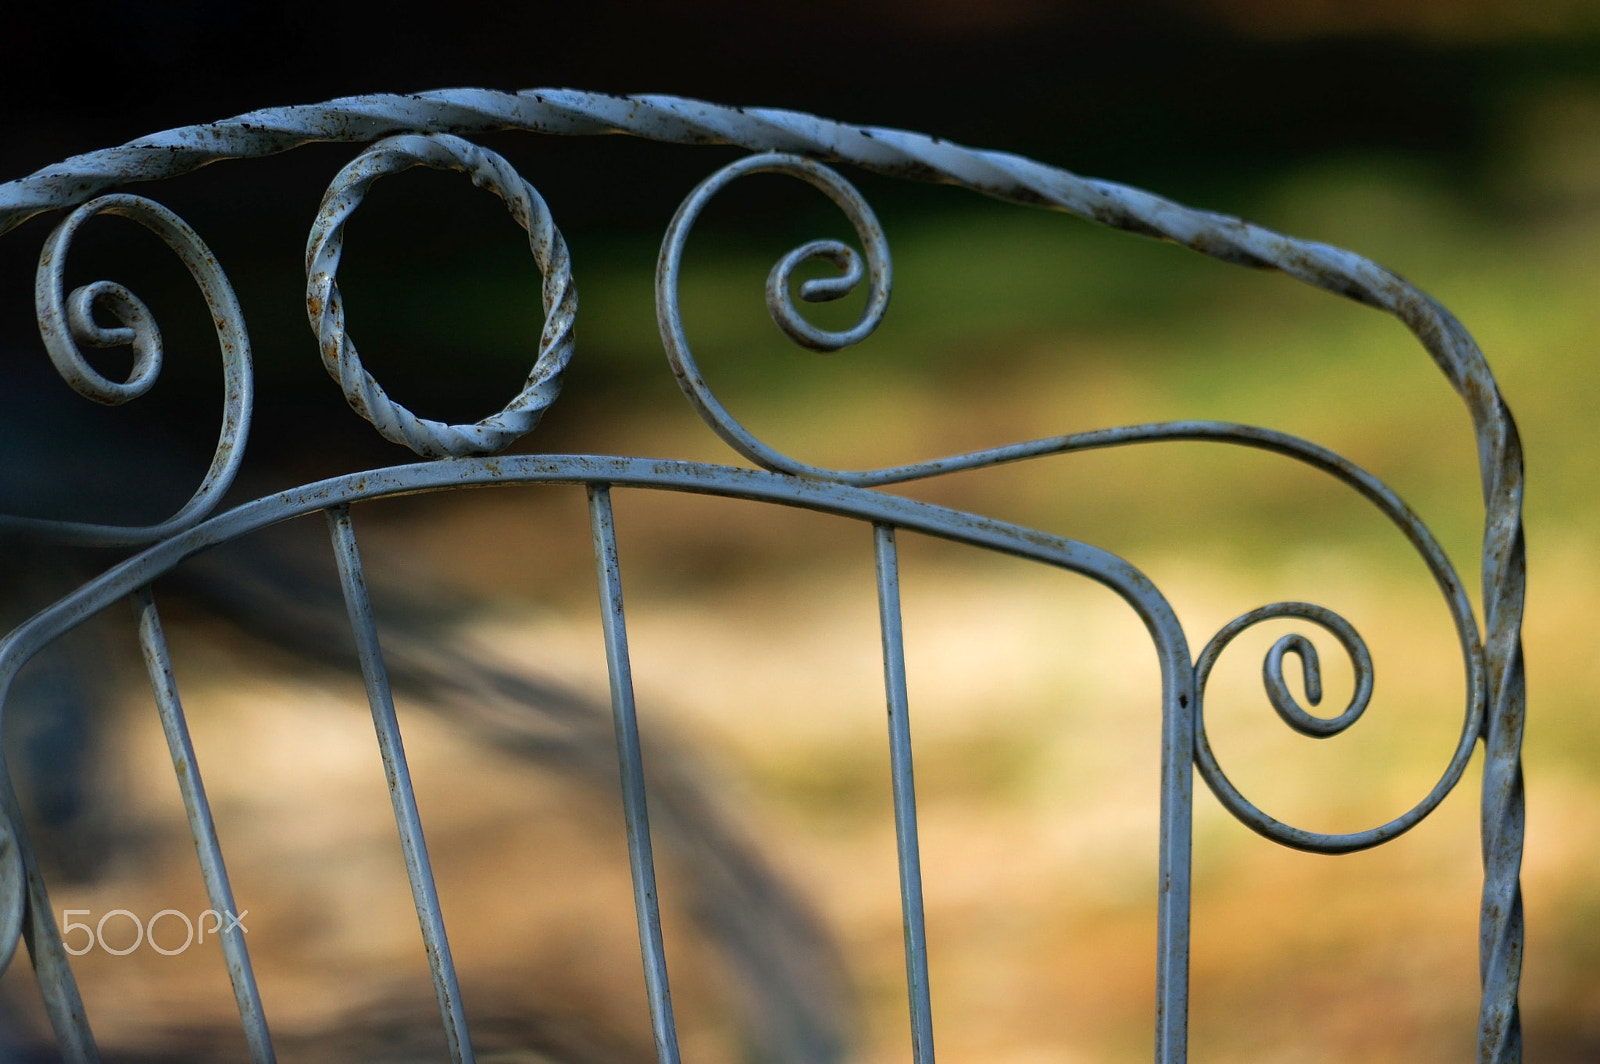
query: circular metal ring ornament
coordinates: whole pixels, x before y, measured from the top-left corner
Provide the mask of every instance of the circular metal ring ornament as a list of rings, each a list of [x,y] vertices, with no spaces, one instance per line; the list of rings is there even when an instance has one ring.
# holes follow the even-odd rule
[[[532,429],[559,393],[562,373],[572,357],[577,300],[568,249],[541,196],[504,158],[459,137],[439,134],[394,136],[370,146],[339,172],[325,195],[308,239],[306,259],[308,319],[317,338],[324,366],[340,384],[351,407],[386,438],[428,458],[496,454]],[[536,360],[522,390],[501,411],[474,424],[452,425],[420,418],[390,398],[362,364],[347,328],[336,272],[342,255],[344,226],[375,179],[417,166],[460,171],[503,200],[514,220],[528,233],[530,247],[543,279],[542,293],[545,317]]]

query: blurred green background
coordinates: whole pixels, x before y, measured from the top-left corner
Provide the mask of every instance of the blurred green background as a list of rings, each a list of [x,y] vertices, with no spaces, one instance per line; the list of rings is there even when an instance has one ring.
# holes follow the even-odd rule
[[[269,105],[458,84],[674,93],[912,128],[1131,184],[1363,254],[1413,280],[1455,312],[1482,344],[1523,433],[1528,469],[1528,946],[1524,1002],[1529,1061],[1591,1061],[1600,1051],[1600,725],[1596,725],[1600,400],[1600,4],[1573,0],[1045,3],[1031,0],[751,5],[704,1],[556,9],[470,6],[412,21],[376,7],[108,5],[11,13],[0,165],[7,177],[145,132]],[[1294,432],[1344,453],[1391,483],[1428,521],[1472,586],[1481,518],[1473,442],[1463,407],[1398,323],[1283,278],[1216,264],[1183,250],[964,193],[849,174],[881,214],[896,262],[889,319],[862,347],[825,359],[785,345],[759,299],[769,264],[798,241],[847,231],[819,196],[777,177],[744,181],[720,198],[693,239],[683,292],[688,333],[719,396],[760,436],[809,462],[860,468],[1104,425],[1177,418],[1236,419]],[[1445,759],[1461,689],[1444,613],[1418,562],[1374,513],[1298,466],[1250,453],[1177,444],[1061,460],[918,488],[922,496],[1039,526],[1118,551],[1170,590],[1196,647],[1231,616],[1278,597],[1325,602],[1358,624],[1378,655],[1379,694],[1365,732],[1319,745],[1275,732],[1252,672],[1261,650],[1240,646],[1213,733],[1261,804],[1311,826],[1348,830],[1397,813],[1425,791]],[[1197,866],[1195,1060],[1458,1060],[1470,1053],[1474,999],[1475,815],[1472,774],[1434,820],[1391,850],[1337,862],[1268,850],[1206,805]],[[655,336],[651,288],[659,235],[679,198],[735,152],[509,135],[485,137],[542,190],[571,245],[581,301],[578,349],[563,397],[522,448],[730,458],[677,394]],[[539,322],[535,270],[499,206],[452,175],[413,174],[381,182],[352,225],[341,280],[366,363],[396,397],[428,417],[469,421],[498,408],[526,370]],[[1149,987],[1107,958],[1144,950],[1147,884],[1138,864],[1126,891],[1071,895],[1069,874],[1025,872],[974,888],[1047,939],[1058,931],[1086,952],[1070,964],[930,893],[936,993],[945,949],[951,1058],[1139,1059]],[[332,145],[246,166],[217,166],[154,190],[209,240],[240,290],[255,342],[263,395],[243,493],[406,456],[375,441],[323,375],[300,311],[303,235],[322,188],[352,149]],[[71,277],[136,276],[174,352],[160,389],[135,410],[80,412],[40,364],[30,306],[32,260],[52,220],[40,219],[0,240],[0,355],[26,407],[83,415],[89,440],[127,432],[146,442],[91,470],[104,492],[67,500],[13,486],[8,509],[170,512],[209,458],[216,379],[202,312],[177,267],[109,222],[81,239]],[[973,839],[1027,841],[1054,822],[1060,779],[1098,780],[1099,760],[1039,739],[1067,727],[1036,706],[1071,689],[1114,707],[1149,696],[1073,675],[1021,687],[1012,719],[929,726],[921,784],[933,807],[929,860],[948,873],[985,860]],[[765,626],[788,596],[866,571],[851,532],[721,510],[708,520],[642,501],[630,540],[641,609],[670,619],[683,601],[749,602]],[[386,533],[482,602],[560,604],[592,596],[582,540],[548,531],[541,502],[468,510],[492,535],[397,504]],[[724,750],[768,808],[791,808],[824,841],[880,798],[879,761],[853,753],[857,732],[795,741],[781,755],[739,743],[692,715],[680,726]],[[1031,603],[1034,585],[996,563],[909,544],[908,585],[926,565],[929,605],[908,594],[910,652],[939,660],[938,621],[979,577],[998,581],[998,602]],[[867,1056],[892,1058],[902,1037],[893,989],[868,974]],[[1028,973],[1020,1020],[977,991],[984,957],[1008,957]],[[893,935],[873,946],[843,910],[842,935],[894,975]],[[1119,864],[1092,847],[1084,876],[1117,879]],[[860,297],[815,310],[818,323],[850,321]],[[448,540],[486,534],[496,565]],[[1109,661],[1143,638],[1131,627],[1102,646]],[[1104,603],[1065,599],[1111,627]]]

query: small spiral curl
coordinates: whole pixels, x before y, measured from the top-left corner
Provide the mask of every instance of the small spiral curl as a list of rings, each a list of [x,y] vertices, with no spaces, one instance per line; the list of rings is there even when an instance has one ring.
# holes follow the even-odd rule
[[[1472,697],[1459,744],[1441,779],[1423,800],[1391,822],[1359,833],[1337,834],[1310,832],[1284,823],[1268,815],[1244,797],[1219,765],[1207,735],[1204,710],[1206,685],[1212,670],[1225,648],[1243,631],[1267,620],[1289,618],[1308,621],[1333,634],[1349,656],[1355,676],[1354,689],[1346,709],[1332,717],[1317,716],[1304,709],[1290,692],[1284,674],[1284,655],[1293,654],[1301,660],[1303,685],[1313,707],[1321,702],[1322,688],[1319,656],[1312,642],[1298,632],[1280,638],[1265,655],[1262,673],[1267,696],[1275,711],[1290,728],[1311,738],[1328,738],[1342,733],[1359,720],[1369,704],[1374,688],[1374,671],[1370,651],[1351,624],[1335,612],[1308,602],[1277,602],[1239,616],[1223,627],[1204,648],[1195,665],[1195,763],[1201,775],[1221,803],[1242,823],[1266,837],[1294,848],[1321,853],[1343,853],[1369,848],[1400,835],[1430,814],[1460,779],[1482,725],[1481,702]]]
[[[710,427],[741,455],[770,470],[833,480],[846,479],[849,475],[800,462],[762,443],[723,407],[709,388],[692,355],[682,323],[679,294],[681,261],[688,234],[709,201],[732,181],[753,173],[780,173],[799,178],[826,194],[847,215],[865,251],[865,264],[856,250],[837,240],[814,240],[788,252],[771,268],[766,285],[766,303],[776,325],[794,342],[813,351],[834,352],[863,341],[877,328],[886,311],[892,286],[892,266],[884,231],[862,195],[837,172],[808,158],[772,151],[742,158],[706,178],[682,203],[667,230],[656,270],[656,315],[669,362],[687,398]],[[866,305],[855,326],[843,331],[823,330],[805,319],[793,302],[792,281],[797,267],[810,260],[828,260],[842,271],[840,276],[806,281],[798,287],[801,300],[814,303],[836,300],[849,294],[865,280],[868,286]]]
[[[384,438],[431,459],[497,453],[531,430],[559,393],[562,375],[573,354],[577,298],[567,246],[540,194],[501,156],[454,135],[434,134],[393,136],[370,146],[339,172],[327,190],[309,236],[306,255],[308,320],[317,338],[325,369],[339,382],[352,409],[374,425]],[[461,171],[503,201],[514,220],[528,233],[530,248],[543,278],[542,293],[545,317],[536,360],[523,388],[501,411],[474,424],[452,425],[420,418],[390,398],[362,364],[348,331],[336,275],[342,254],[344,225],[377,178],[417,166]]]
[[[127,380],[119,383],[100,374],[85,361],[74,345],[61,343],[57,325],[59,309],[54,303],[44,311],[51,323],[43,327],[52,334],[45,342],[65,380],[83,396],[108,405],[118,405],[143,395],[154,385],[162,367],[163,347],[160,331],[146,304],[121,284],[102,280],[75,289],[67,298],[65,308],[67,331],[73,341],[101,349],[128,346],[135,358]],[[120,323],[120,327],[102,326],[94,318],[96,308],[107,312]]]
[[[181,259],[199,288],[215,323],[224,369],[224,408],[219,440],[208,470],[194,495],[167,521],[149,527],[129,527],[4,517],[4,525],[44,533],[65,541],[104,545],[127,545],[150,542],[181,531],[207,516],[231,484],[241,463],[248,433],[253,393],[250,346],[238,300],[214,254],[188,224],[162,205],[138,195],[111,194],[88,201],[70,213],[44,241],[36,274],[35,305],[42,343],[61,376],[78,394],[105,405],[118,406],[147,393],[162,369],[163,345],[160,330],[147,305],[122,284],[103,279],[65,293],[65,263],[74,237],[85,222],[99,214],[127,217],[155,234]],[[126,380],[116,382],[90,365],[79,345],[101,348],[131,347],[134,361]],[[117,324],[108,326],[95,319],[97,311],[110,316]]]

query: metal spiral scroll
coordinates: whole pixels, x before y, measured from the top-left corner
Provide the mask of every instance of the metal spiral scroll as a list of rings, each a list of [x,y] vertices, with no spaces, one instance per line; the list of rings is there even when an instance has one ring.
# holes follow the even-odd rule
[[[1300,659],[1304,689],[1313,706],[1322,700],[1320,661],[1314,644],[1298,633],[1283,636],[1269,650],[1262,665],[1263,683],[1272,706],[1287,726],[1304,735],[1320,739],[1338,735],[1358,721],[1370,702],[1374,685],[1373,662],[1364,641],[1347,620],[1327,608],[1304,602],[1278,602],[1248,612],[1228,623],[1206,644],[1195,665],[1195,762],[1203,778],[1222,804],[1240,821],[1263,836],[1296,849],[1332,854],[1358,851],[1389,841],[1417,824],[1435,809],[1461,778],[1483,727],[1483,679],[1476,638],[1469,638],[1462,621],[1476,631],[1469,612],[1462,616],[1464,605],[1448,594],[1466,656],[1468,694],[1462,732],[1452,757],[1439,781],[1421,801],[1397,818],[1375,828],[1347,834],[1329,834],[1306,831],[1273,818],[1244,797],[1222,769],[1210,745],[1204,714],[1206,687],[1211,671],[1225,648],[1243,631],[1267,620],[1290,618],[1312,622],[1334,635],[1350,658],[1356,680],[1349,704],[1334,717],[1315,716],[1299,705],[1284,679],[1284,655],[1292,653]]]
[[[719,170],[695,188],[678,209],[667,230],[658,262],[656,281],[656,312],[663,343],[676,378],[693,406],[716,433],[744,457],[773,471],[830,479],[844,479],[849,475],[799,462],[759,441],[721,405],[709,388],[694,359],[683,328],[679,298],[679,277],[683,252],[689,232],[709,201],[733,180],[755,173],[781,173],[796,177],[824,192],[848,216],[865,250],[865,267],[859,252],[836,240],[814,240],[790,251],[773,266],[766,283],[766,301],[775,324],[796,343],[818,352],[833,352],[861,342],[876,329],[886,311],[892,285],[892,267],[886,239],[873,212],[857,190],[834,170],[802,157],[780,153],[764,153],[743,158]],[[868,285],[866,305],[856,325],[840,333],[820,329],[805,319],[793,302],[791,285],[794,272],[804,261],[825,259],[841,269],[842,276],[809,280],[800,285],[800,298],[808,302],[830,301],[846,296],[865,279]]]
[[[65,263],[73,239],[85,221],[101,213],[127,218],[150,230],[178,255],[201,291],[215,324],[223,362],[224,406],[219,440],[208,470],[194,494],[173,516],[158,525],[135,527],[0,516],[0,527],[41,534],[67,542],[114,546],[152,542],[184,530],[201,520],[215,507],[232,482],[242,460],[251,414],[253,387],[249,341],[237,298],[217,259],[193,229],[172,212],[154,201],[130,194],[111,194],[86,202],[66,217],[44,243],[36,273],[35,304],[41,339],[60,375],[79,395],[112,407],[144,395],[156,382],[163,362],[162,335],[147,305],[123,285],[105,279],[64,292]],[[98,372],[84,356],[79,344],[100,348],[131,347],[134,361],[127,380],[115,381]],[[111,316],[118,324],[108,327],[95,319],[96,310]]]
[[[308,240],[306,257],[308,317],[328,372],[340,382],[351,408],[374,425],[383,437],[430,458],[494,454],[530,431],[560,392],[561,376],[572,356],[577,297],[566,244],[540,194],[501,156],[455,136],[436,134],[392,137],[374,144],[341,170],[326,192]],[[499,412],[474,424],[451,425],[418,417],[391,398],[363,366],[348,332],[336,274],[342,254],[344,226],[376,178],[418,166],[461,171],[503,200],[514,220],[528,233],[530,247],[543,279],[544,322],[537,358],[522,390]]]

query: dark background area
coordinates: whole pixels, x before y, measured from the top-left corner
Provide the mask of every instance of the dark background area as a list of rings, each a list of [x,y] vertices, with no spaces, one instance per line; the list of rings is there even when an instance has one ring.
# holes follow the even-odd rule
[[[355,94],[467,86],[670,93],[735,104],[795,108],[858,123],[911,128],[1154,189],[1192,204],[1252,215],[1257,194],[1310,160],[1379,156],[1425,170],[1431,183],[1491,214],[1539,207],[1505,194],[1495,166],[1509,112],[1551,85],[1592,83],[1600,70],[1600,18],[1595,5],[1557,0],[1508,5],[1362,0],[1300,5],[1092,0],[765,4],[701,3],[458,5],[422,16],[373,4],[84,4],[19,6],[8,13],[0,174],[17,177],[58,159],[164,129],[263,108]],[[340,398],[319,375],[297,292],[304,231],[327,178],[353,151],[330,145],[257,165],[217,167],[155,190],[218,251],[242,297],[255,346],[261,393],[252,457],[321,471],[313,455],[370,451],[373,459],[396,456],[339,413]],[[577,143],[514,135],[486,137],[536,182],[575,249],[612,237],[656,239],[680,197],[714,165],[704,150],[659,148],[615,138]],[[430,174],[384,183],[355,227],[367,262],[445,271],[494,240],[507,259],[519,254],[496,203],[432,195],[456,179]],[[369,366],[403,402],[426,397],[425,416],[472,421],[497,407],[522,373],[510,360],[490,360],[476,373],[437,373],[438,352],[406,343],[403,312],[364,318]],[[30,397],[9,419],[78,404],[40,368],[29,300],[36,248],[54,221],[42,217],[0,243],[0,353]],[[189,281],[154,243],[121,260],[94,257],[103,239],[92,226],[74,247],[73,283],[134,269],[174,349],[210,346],[202,316],[161,309],[188,298]],[[202,464],[214,441],[215,423],[177,415],[217,387],[211,359],[171,357],[157,393],[125,415],[141,439],[164,438]],[[566,391],[607,401],[622,384],[601,352],[579,356]],[[881,212],[916,212],[930,191],[871,179],[863,186]],[[730,195],[706,226],[732,228],[773,211],[771,199]],[[568,443],[559,419],[540,435],[539,447]],[[125,478],[104,473],[107,491]]]
[[[1507,92],[1529,81],[1592,76],[1600,53],[1589,6],[1539,0],[1497,12],[1430,0],[1304,5],[1310,16],[1254,5],[1094,0],[859,4],[832,0],[787,5],[655,1],[632,4],[466,4],[423,18],[373,4],[28,4],[7,17],[5,172],[18,175],[70,153],[128,140],[142,133],[258,108],[374,91],[406,92],[461,84],[503,89],[555,86],[614,92],[666,92],[732,103],[806,109],[852,122],[934,129],[948,137],[1038,155],[1075,168],[1136,181],[1211,168],[1253,169],[1308,152],[1380,147],[1425,153],[1466,171],[1483,162],[1486,129]]]

